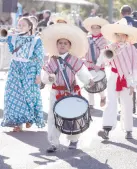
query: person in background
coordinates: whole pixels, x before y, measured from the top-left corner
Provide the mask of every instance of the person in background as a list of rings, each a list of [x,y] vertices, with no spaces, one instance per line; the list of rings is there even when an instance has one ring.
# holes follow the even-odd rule
[[[38,27],[47,27],[47,24],[49,20],[51,15],[51,11],[49,10],[45,10],[43,13],[43,20],[38,23]]]
[[[128,25],[132,26],[137,28],[137,21],[136,21],[133,19],[131,13],[132,15],[132,10],[130,6],[128,5],[123,5],[120,10],[121,16],[127,20]],[[136,111],[136,94],[134,91],[133,96],[133,113],[137,112]],[[137,49],[137,43],[136,43],[134,45]]]
[[[131,15],[132,14],[132,10],[130,6],[126,5],[123,5],[120,10],[120,13],[123,19],[124,17],[127,21],[128,25],[130,25],[134,27],[137,27],[137,24],[134,20]]]
[[[94,9],[91,9],[91,13],[90,13],[89,17],[95,17],[96,15],[96,9],[92,8]]]
[[[135,22],[137,19],[137,11],[133,11],[135,12],[132,12],[132,17],[134,20]]]
[[[35,16],[36,16],[36,10],[37,9],[33,8],[30,10],[30,15]]]

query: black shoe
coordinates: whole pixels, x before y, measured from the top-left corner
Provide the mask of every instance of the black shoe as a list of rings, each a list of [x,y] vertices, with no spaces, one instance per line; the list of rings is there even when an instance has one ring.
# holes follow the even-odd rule
[[[125,139],[133,139],[132,132],[131,131],[127,131],[125,137]]]
[[[43,82],[41,82],[40,87],[41,90],[44,89],[45,85]]]
[[[57,148],[53,145],[47,149],[46,152],[49,153],[53,153],[57,151]]]
[[[104,129],[105,130],[102,130],[98,132],[98,136],[102,137],[104,140],[108,140],[109,138],[109,131]]]
[[[70,142],[69,149],[76,149],[77,147],[77,145],[78,141],[76,142]]]

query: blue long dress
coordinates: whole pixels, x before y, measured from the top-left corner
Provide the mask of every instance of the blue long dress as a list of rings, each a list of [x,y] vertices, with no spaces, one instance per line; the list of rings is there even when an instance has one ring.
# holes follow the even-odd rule
[[[40,38],[32,36],[10,36],[7,38],[7,42],[9,46],[10,52],[11,52],[19,46],[22,45],[17,52],[14,53],[14,58],[17,58],[27,59],[27,62],[20,61],[16,59],[13,59],[11,62],[5,89],[4,104],[4,115],[3,120],[1,124],[3,127],[6,126],[10,127],[19,126],[24,123],[28,122],[33,124],[34,123],[39,127],[43,127],[45,126],[43,118],[42,101],[40,92],[40,88],[38,84],[35,84],[36,76],[36,75],[40,75],[42,65],[44,56],[44,52],[41,40]]]

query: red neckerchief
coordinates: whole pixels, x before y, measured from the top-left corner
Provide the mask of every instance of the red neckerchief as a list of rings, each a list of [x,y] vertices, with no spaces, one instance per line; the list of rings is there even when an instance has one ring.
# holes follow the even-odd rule
[[[97,35],[95,36],[96,35],[92,35],[92,38],[99,38],[103,36],[101,33]]]

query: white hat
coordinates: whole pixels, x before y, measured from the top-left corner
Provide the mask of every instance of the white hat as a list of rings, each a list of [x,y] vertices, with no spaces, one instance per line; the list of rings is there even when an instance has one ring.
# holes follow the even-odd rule
[[[110,23],[106,20],[97,16],[95,17],[90,17],[86,19],[83,21],[83,25],[87,31],[91,32],[91,27],[94,25],[99,25],[101,27],[107,24],[108,24]]]
[[[54,55],[56,56],[60,55],[59,54],[57,47],[57,40],[62,39],[66,39],[70,41],[71,43],[71,48],[68,52],[74,56],[78,57],[79,58],[84,57],[88,50],[88,41],[86,35],[81,29],[76,26],[62,23],[58,23],[58,24],[51,25],[47,27],[42,31],[41,38],[43,42],[44,46],[46,50],[49,54],[50,57]]]
[[[110,41],[112,42],[116,42],[116,39],[115,34],[118,33],[124,34],[128,35],[127,42],[129,42],[133,44],[137,42],[137,28],[133,27],[129,25],[128,24],[126,19],[124,18],[121,19],[121,20],[113,24],[108,24],[102,27],[101,31],[104,37],[105,38]]]

